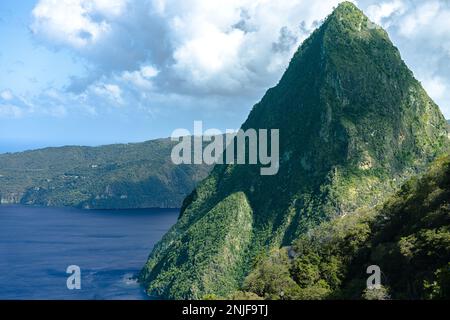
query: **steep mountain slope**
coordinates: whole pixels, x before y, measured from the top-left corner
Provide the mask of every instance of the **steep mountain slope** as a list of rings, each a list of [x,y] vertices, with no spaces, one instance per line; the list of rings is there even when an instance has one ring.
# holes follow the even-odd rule
[[[70,206],[86,208],[117,208],[180,207],[184,198],[193,190],[198,182],[207,176],[210,170],[210,166],[202,165],[197,166],[189,165],[175,166],[171,160],[171,150],[175,143],[166,138],[142,143],[114,145],[98,147],[72,147],[50,148],[11,154],[0,154],[0,198],[3,205],[16,203],[49,206]]]
[[[260,176],[260,166],[242,165],[217,165],[212,172],[185,201],[179,221],[154,249],[140,277],[150,293],[170,298],[201,298],[206,294],[226,295],[238,288],[258,257],[273,248],[289,244],[294,239],[322,221],[348,214],[358,209],[371,208],[391,195],[405,179],[423,170],[448,144],[446,123],[436,104],[432,101],[407,67],[384,31],[370,22],[364,14],[351,3],[342,3],[300,47],[278,85],[268,91],[261,101],[254,107],[242,128],[280,129],[280,169],[276,176]]]
[[[450,299],[450,155],[435,162],[423,177],[416,177],[408,181],[397,194],[393,196],[383,205],[376,209],[358,213],[324,223],[297,239],[289,250],[290,260],[285,249],[272,252],[268,258],[263,259],[245,281],[244,290],[250,291],[243,296],[257,296],[272,299],[377,298],[412,299]],[[375,290],[366,290],[367,266],[378,265],[382,272],[381,283],[383,287]]]

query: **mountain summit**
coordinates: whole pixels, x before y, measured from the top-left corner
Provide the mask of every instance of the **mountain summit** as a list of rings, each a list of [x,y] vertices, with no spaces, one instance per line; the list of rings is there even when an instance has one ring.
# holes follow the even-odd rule
[[[277,176],[260,176],[259,166],[241,165],[217,165],[212,172],[184,202],[179,221],[154,249],[140,276],[149,294],[178,299],[198,299],[210,294],[225,296],[237,289],[256,261],[265,255],[272,248],[290,244],[294,239],[322,221],[350,214],[358,210],[375,206],[392,194],[405,179],[424,170],[428,163],[448,147],[446,123],[437,105],[433,102],[402,60],[399,52],[389,39],[387,33],[372,22],[353,4],[347,2],[340,5],[310,37],[298,49],[278,85],[268,90],[262,100],[254,106],[242,129],[280,129],[280,168]]]

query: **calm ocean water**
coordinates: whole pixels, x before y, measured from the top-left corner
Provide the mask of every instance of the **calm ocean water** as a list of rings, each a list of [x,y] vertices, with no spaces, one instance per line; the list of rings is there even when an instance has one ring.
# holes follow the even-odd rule
[[[153,246],[176,221],[179,214],[178,210],[157,209],[86,211],[74,209],[41,208],[17,206],[0,206],[0,299],[146,299],[146,295],[133,278],[144,264]],[[68,290],[66,284],[67,277],[66,268],[71,265],[78,265],[81,269],[81,290]]]

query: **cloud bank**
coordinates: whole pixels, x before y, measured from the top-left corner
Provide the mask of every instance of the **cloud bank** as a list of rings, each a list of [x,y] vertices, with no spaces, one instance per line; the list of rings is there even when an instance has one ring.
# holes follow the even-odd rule
[[[153,104],[155,97],[166,93],[168,101],[176,97],[255,97],[277,82],[297,47],[340,1],[336,0],[314,1],[297,0],[293,1],[240,0],[200,1],[163,0],[143,1],[117,0],[112,1],[100,0],[39,0],[32,13],[33,19],[30,28],[34,36],[47,46],[72,50],[85,62],[88,70],[85,77],[72,79],[67,91],[93,104],[99,96],[110,101],[113,106],[128,104],[138,105]]]

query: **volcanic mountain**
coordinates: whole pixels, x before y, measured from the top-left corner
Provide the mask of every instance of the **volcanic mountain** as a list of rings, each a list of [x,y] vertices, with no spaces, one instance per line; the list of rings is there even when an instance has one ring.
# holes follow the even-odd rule
[[[155,247],[140,277],[149,294],[172,299],[200,299],[209,294],[225,296],[238,289],[256,262],[271,249],[286,245],[321,222],[350,214],[358,209],[373,207],[392,195],[406,179],[423,171],[431,161],[446,150],[448,143],[446,122],[438,107],[430,98],[403,61],[397,48],[393,45],[385,31],[373,23],[353,4],[346,2],[338,6],[324,22],[298,49],[278,85],[268,90],[262,100],[255,105],[242,129],[280,129],[280,166],[278,175],[261,177],[259,165],[216,165],[212,172],[184,202],[178,222]]]

